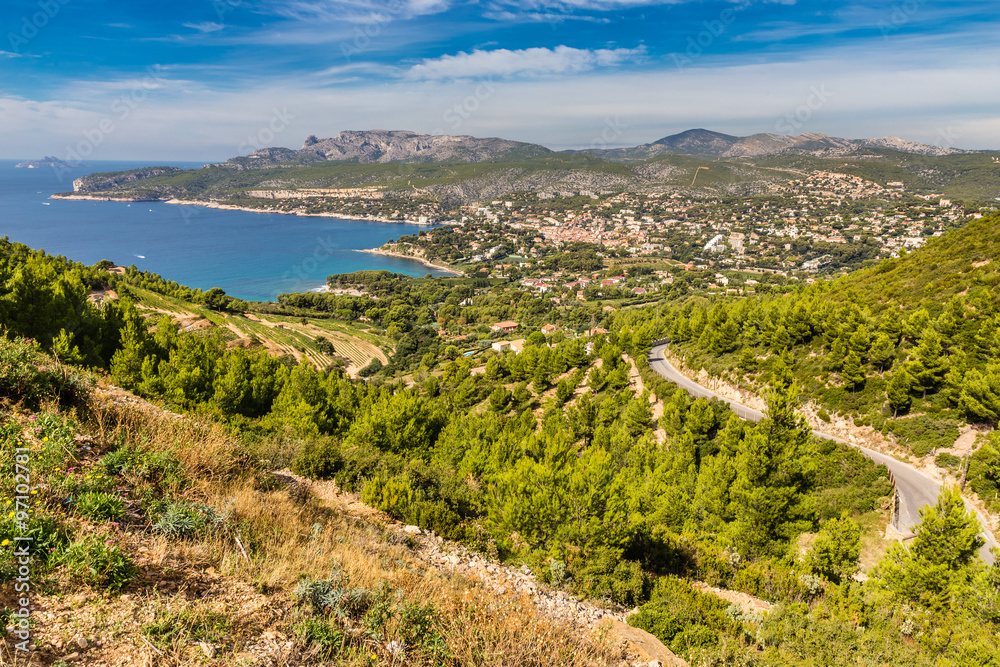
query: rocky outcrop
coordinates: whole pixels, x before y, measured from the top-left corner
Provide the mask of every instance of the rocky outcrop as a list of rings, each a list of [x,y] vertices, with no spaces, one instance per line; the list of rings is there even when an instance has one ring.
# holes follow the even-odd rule
[[[71,168],[73,165],[53,156],[46,156],[42,159],[38,160],[30,160],[18,163],[14,168]]]
[[[74,192],[102,192],[114,189],[118,186],[157,176],[182,171],[175,167],[151,167],[118,172],[110,172],[91,174],[73,181]]]

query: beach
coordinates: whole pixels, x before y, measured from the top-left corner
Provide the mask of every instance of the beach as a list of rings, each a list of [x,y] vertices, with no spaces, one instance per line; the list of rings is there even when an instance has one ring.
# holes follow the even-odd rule
[[[427,267],[459,276],[464,274],[463,273],[447,265],[430,262],[422,258],[395,252],[384,250],[380,248],[375,248],[371,249],[366,249],[358,250],[358,252],[362,252],[380,255],[413,261],[417,262]]]

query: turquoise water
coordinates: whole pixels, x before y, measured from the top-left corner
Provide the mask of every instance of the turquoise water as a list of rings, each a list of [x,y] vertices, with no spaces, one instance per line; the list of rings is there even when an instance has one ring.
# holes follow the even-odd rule
[[[123,203],[48,199],[52,193],[72,191],[72,180],[89,173],[146,166],[150,163],[118,162],[93,162],[63,173],[50,168],[14,168],[18,161],[0,160],[0,236],[88,264],[107,258],[119,265],[133,265],[195,288],[221,287],[228,294],[243,299],[272,300],[280,293],[315,289],[324,284],[327,275],[367,269],[385,269],[414,276],[442,275],[416,262],[356,251],[379,246],[391,239],[427,228],[415,225],[229,211],[154,202]],[[191,168],[202,163],[156,163]]]

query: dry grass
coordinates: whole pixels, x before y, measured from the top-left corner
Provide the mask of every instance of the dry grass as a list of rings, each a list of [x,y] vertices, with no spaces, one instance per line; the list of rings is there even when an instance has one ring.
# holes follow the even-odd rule
[[[96,394],[83,411],[99,441],[154,451],[171,451],[193,482],[184,490],[187,497],[208,503],[227,516],[226,527],[199,539],[174,540],[147,534],[129,536],[129,547],[144,569],[143,584],[130,589],[137,598],[104,600],[109,609],[124,605],[136,610],[119,633],[135,651],[137,664],[175,665],[204,664],[208,659],[193,628],[222,624],[228,645],[245,647],[214,658],[212,664],[234,664],[256,640],[284,646],[294,638],[294,626],[310,613],[293,598],[297,582],[305,578],[319,581],[339,571],[352,586],[373,591],[388,588],[399,602],[434,607],[435,626],[447,646],[447,659],[439,664],[492,666],[619,665],[624,657],[621,646],[603,635],[583,636],[575,627],[543,617],[528,600],[489,592],[477,581],[428,568],[408,547],[405,536],[369,518],[349,516],[294,488],[268,489],[253,466],[254,457],[219,425],[198,423],[170,416],[142,403],[122,403]],[[428,664],[417,654],[394,654],[385,643],[398,629],[398,621],[390,621],[381,640],[365,639],[362,652],[348,652],[329,664]],[[302,665],[324,664],[304,645],[272,652],[266,664]],[[169,636],[156,649],[146,646],[143,634],[172,620],[188,629]]]

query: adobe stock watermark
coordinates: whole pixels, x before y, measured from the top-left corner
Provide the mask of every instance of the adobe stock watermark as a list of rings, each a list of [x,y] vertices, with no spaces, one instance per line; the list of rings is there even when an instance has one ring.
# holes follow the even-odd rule
[[[777,120],[775,124],[776,133],[789,136],[793,135],[812,119],[813,115],[825,105],[833,95],[824,84],[819,86],[810,86],[810,93],[805,102],[794,110],[786,114]]]
[[[910,22],[927,0],[905,0],[904,2],[894,5],[888,17],[877,22],[877,26],[886,40],[894,33]]]
[[[21,48],[25,46],[58,15],[63,6],[67,5],[72,0],[40,0],[37,3],[38,11],[23,16],[17,32],[9,31],[7,37],[12,53],[20,53]]]
[[[397,19],[407,6],[406,0],[391,0],[384,9],[384,13],[379,13],[360,26],[355,26],[353,39],[349,41],[341,41],[340,46],[341,53],[348,61],[353,56],[360,54],[371,46],[373,40],[380,36],[384,28]]]
[[[457,132],[468,119],[480,109],[481,105],[492,97],[499,85],[491,79],[479,80],[472,93],[455,102],[442,113],[442,121],[448,125],[447,130],[440,127],[430,133],[438,136],[444,135],[446,131]]]
[[[606,118],[604,127],[598,136],[591,141],[589,148],[597,150],[604,150],[608,148],[610,144],[620,137],[629,126],[627,123],[623,123],[619,115],[612,118]]]
[[[33,537],[27,534],[31,497],[30,448],[18,446],[15,450],[15,500],[14,517],[17,531],[12,544],[7,540],[3,540],[2,547],[12,547],[16,570],[14,590],[17,596],[13,601],[14,610],[11,614],[12,633],[16,640],[15,648],[18,653],[28,653],[31,649],[30,615],[31,617],[32,560],[30,547]]]
[[[316,237],[316,245],[311,253],[282,275],[283,280],[297,279],[301,281],[315,280],[315,271],[341,248],[331,236],[324,238]]]
[[[268,147],[272,144],[276,136],[289,127],[290,123],[296,116],[284,107],[280,110],[273,108],[271,117],[265,126],[258,130],[256,134],[249,135],[238,147],[238,152],[242,154]]]
[[[940,148],[949,149],[954,148],[961,137],[961,135],[950,126],[946,127],[941,127],[937,128],[937,136],[933,145]]]
[[[242,0],[213,0],[212,5],[216,12],[217,17],[221,22],[227,14],[243,6]]]
[[[687,38],[685,49],[682,53],[670,53],[671,57],[678,70],[682,70],[690,66],[711,47],[717,39],[727,32],[728,28],[736,21],[739,12],[745,10],[753,4],[753,0],[741,0],[732,6],[722,10],[715,19],[701,21],[704,29]]]
[[[110,107],[110,113],[99,120],[96,125],[82,132],[83,138],[75,144],[67,144],[63,160],[69,167],[60,165],[53,168],[61,183],[64,174],[88,157],[111,135],[116,131],[120,123],[126,120],[141,104],[148,96],[150,92],[161,87],[165,81],[160,77],[161,66],[155,65],[147,68],[147,75],[127,92],[114,100]]]

